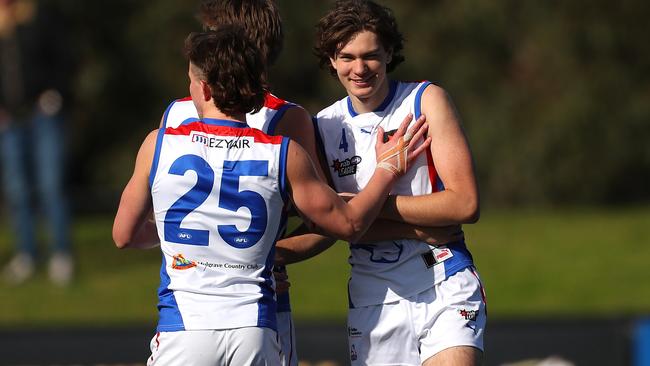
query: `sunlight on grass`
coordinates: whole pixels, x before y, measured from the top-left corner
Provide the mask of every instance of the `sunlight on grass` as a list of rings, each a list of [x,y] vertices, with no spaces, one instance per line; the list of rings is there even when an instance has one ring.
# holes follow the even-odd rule
[[[650,283],[645,280],[650,256],[650,209],[610,210],[514,211],[484,212],[480,222],[465,227],[467,240],[487,290],[490,315],[498,317],[576,316],[618,316],[650,313]],[[45,273],[45,266],[40,261],[38,274],[23,286],[13,288],[1,282],[0,325],[7,327],[49,325],[84,326],[115,325],[154,325],[157,317],[156,308],[161,254],[157,251],[117,250],[112,243],[110,233],[112,219],[107,216],[79,218],[74,229],[74,245],[77,258],[77,278],[69,288],[58,288],[50,284]],[[289,267],[293,313],[301,321],[342,321],[347,311],[348,249],[345,243],[340,242],[316,258]],[[11,238],[6,236],[0,240],[0,260],[3,265],[10,257]]]

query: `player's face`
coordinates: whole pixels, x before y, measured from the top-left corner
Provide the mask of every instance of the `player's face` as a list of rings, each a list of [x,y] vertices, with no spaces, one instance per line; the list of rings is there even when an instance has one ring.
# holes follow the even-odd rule
[[[386,75],[386,66],[391,60],[391,53],[384,48],[376,34],[369,31],[362,31],[354,36],[330,61],[337,74],[338,78],[352,100],[355,108],[359,112],[367,112],[373,110],[380,105],[387,95],[389,90],[388,81]]]
[[[200,118],[203,118],[202,103],[201,103],[204,99],[204,92],[203,94],[204,85],[202,81],[198,78],[199,69],[190,62],[189,65],[188,74],[190,82],[189,85],[189,89],[190,95]]]

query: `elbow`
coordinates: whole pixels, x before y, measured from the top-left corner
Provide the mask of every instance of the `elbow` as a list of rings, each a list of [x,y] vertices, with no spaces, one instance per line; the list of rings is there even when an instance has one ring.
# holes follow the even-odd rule
[[[340,238],[351,243],[355,243],[362,237],[365,232],[367,228],[361,221],[352,220],[352,221],[347,222],[340,236]]]
[[[131,238],[127,235],[124,233],[122,233],[118,230],[114,229],[112,234],[113,240],[115,244],[118,249],[123,249],[128,247],[130,242],[131,242]]]
[[[478,199],[469,199],[464,206],[461,213],[460,222],[467,224],[472,224],[478,222],[480,215],[480,210],[479,203]]]

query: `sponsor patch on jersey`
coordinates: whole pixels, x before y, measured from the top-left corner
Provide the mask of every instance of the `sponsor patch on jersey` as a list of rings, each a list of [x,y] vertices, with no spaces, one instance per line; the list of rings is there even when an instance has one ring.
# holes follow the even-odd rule
[[[190,135],[191,142],[198,143],[210,148],[225,149],[249,149],[253,145],[254,139],[253,137],[245,136],[231,137],[210,135],[202,132],[192,131]]]
[[[331,166],[338,175],[340,177],[356,174],[358,165],[363,159],[359,156],[354,156],[341,161],[338,159],[334,159]]]
[[[355,347],[355,345],[351,345],[350,353],[350,357],[351,361],[356,361],[358,357],[357,354]]]
[[[188,260],[184,258],[182,254],[177,255],[173,257],[172,267],[173,269],[184,270],[191,268],[196,267],[196,263]]]

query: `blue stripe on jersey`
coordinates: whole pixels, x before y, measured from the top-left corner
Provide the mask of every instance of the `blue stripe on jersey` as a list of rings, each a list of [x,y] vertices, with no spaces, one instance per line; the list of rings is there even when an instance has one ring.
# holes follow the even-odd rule
[[[276,294],[277,302],[277,312],[291,312],[289,290],[281,294]],[[276,237],[276,241],[283,237],[286,231],[286,226],[288,218],[288,210],[285,205],[285,207],[282,212],[281,221],[279,227],[278,234]],[[282,272],[286,273],[286,269],[285,266],[275,266],[275,268]]]
[[[258,302],[258,317],[257,326],[270,328],[277,331],[277,317],[276,319],[277,304],[274,295],[273,283],[271,277],[273,276],[272,271],[275,254],[275,245],[273,245],[267,257],[262,275],[264,279],[260,286],[262,297]]]
[[[279,121],[283,116],[288,109],[297,105],[291,103],[287,103],[287,104],[282,105],[277,111],[269,123],[268,126],[266,133],[270,135],[274,135],[275,133],[275,129]]]
[[[166,260],[163,253],[160,273],[161,283],[158,291],[159,301],[158,305],[159,315],[159,319],[157,331],[180,331],[185,330],[184,323],[175,298],[173,291],[169,289],[170,278],[166,271]]]
[[[398,83],[392,80],[389,83],[389,92],[386,97],[378,107],[373,112],[382,112],[392,101],[395,95]],[[348,112],[352,117],[356,117],[358,114],[354,109],[350,97],[347,97]]]
[[[153,183],[157,169],[158,163],[159,163],[160,153],[162,145],[162,141],[164,134],[165,127],[161,127],[158,131],[158,135],[156,140],[156,144],[149,175],[149,187],[152,188]]]
[[[286,180],[286,169],[288,152],[288,148],[290,140],[288,137],[283,137],[282,140],[279,159],[279,182],[280,192],[283,199],[286,202],[288,198],[288,192]]]
[[[468,267],[473,266],[473,259],[471,254],[467,248],[464,240],[462,240],[445,245],[450,249],[454,256],[444,262],[445,268],[445,278],[448,278],[458,272]]]
[[[210,118],[204,118],[200,121],[208,125],[223,126],[227,127],[240,128],[248,128],[249,126],[244,122],[237,121],[233,120],[220,119]]]
[[[425,90],[428,86],[432,84],[432,83],[427,81],[422,84],[420,88],[417,92],[415,97],[414,106],[414,118],[417,120],[421,115],[421,102],[422,96]]]
[[[422,101],[421,103],[422,96],[425,90],[428,86],[432,84],[431,82],[427,81],[422,84],[416,94],[414,102],[414,118],[417,120],[422,114],[421,109]],[[436,180],[437,192],[445,190],[444,184],[438,175],[436,173]]]

